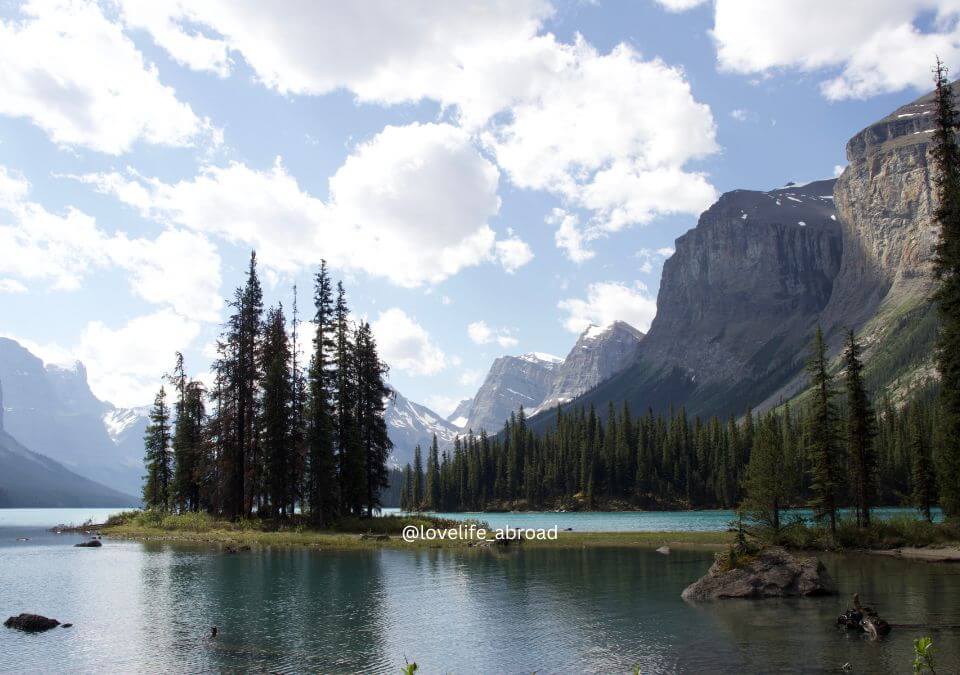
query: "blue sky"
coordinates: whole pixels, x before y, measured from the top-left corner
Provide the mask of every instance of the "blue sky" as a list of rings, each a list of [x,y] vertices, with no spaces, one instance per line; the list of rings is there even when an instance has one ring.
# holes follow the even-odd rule
[[[564,356],[585,323],[625,319],[645,331],[652,318],[663,258],[720,192],[738,188],[764,189],[833,175],[845,165],[844,144],[852,134],[925,90],[934,53],[955,65],[960,45],[955,1],[909,0],[877,2],[779,2],[744,0],[421,2],[292,2],[279,6],[259,2],[111,0],[100,2],[0,2],[0,335],[21,340],[49,362],[83,360],[96,394],[123,406],[147,403],[178,348],[198,376],[207,370],[227,298],[241,279],[250,250],[257,247],[268,301],[288,304],[297,283],[301,313],[309,313],[312,271],[322,255],[346,283],[353,312],[372,321],[394,384],[404,394],[446,413],[457,400],[472,395],[493,358],[503,353],[548,352]]]

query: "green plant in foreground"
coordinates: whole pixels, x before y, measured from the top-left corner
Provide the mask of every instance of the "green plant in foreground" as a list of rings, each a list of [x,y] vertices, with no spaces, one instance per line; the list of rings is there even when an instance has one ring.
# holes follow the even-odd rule
[[[923,673],[928,671],[935,675],[936,672],[934,667],[933,652],[934,649],[931,637],[923,637],[918,639],[914,640],[914,658],[913,665],[914,673]]]
[[[406,662],[405,665],[401,670],[402,675],[412,675],[418,670],[418,666],[416,662]]]

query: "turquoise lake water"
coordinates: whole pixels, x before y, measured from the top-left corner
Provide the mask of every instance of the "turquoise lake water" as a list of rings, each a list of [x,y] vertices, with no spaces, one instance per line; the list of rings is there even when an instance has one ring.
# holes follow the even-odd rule
[[[860,673],[909,673],[913,638],[933,636],[942,673],[960,670],[960,631],[947,626],[960,626],[960,566],[914,563],[871,555],[822,556],[842,593],[841,597],[689,604],[680,599],[682,589],[705,572],[712,560],[710,552],[676,551],[668,556],[636,549],[347,551],[259,550],[227,555],[210,548],[107,540],[101,549],[74,549],[79,535],[50,533],[44,527],[63,522],[80,522],[102,511],[0,512],[0,615],[38,612],[75,625],[32,636],[0,627],[0,672],[98,672],[302,671],[398,673],[405,659],[416,660],[424,672],[630,672],[638,665],[643,672],[723,673],[836,672],[848,662]],[[834,620],[854,591],[897,626],[889,638],[876,644],[834,628]],[[217,639],[208,638],[210,625],[220,628]]]
[[[510,527],[524,527],[548,529],[557,526],[561,531],[570,528],[574,531],[589,532],[672,531],[722,531],[728,529],[737,516],[732,510],[709,510],[702,511],[646,512],[567,512],[563,513],[547,512],[471,513],[437,513],[433,515],[456,520],[476,519],[484,521],[493,528]],[[904,508],[879,508],[872,511],[874,518],[886,519],[898,515],[917,517],[917,510]],[[784,522],[796,514],[808,519],[813,516],[809,510],[798,509],[785,512]],[[933,514],[935,521],[942,521],[942,511],[936,509]],[[852,518],[852,512],[843,509],[840,516]],[[400,513],[399,509],[385,509],[384,513]]]

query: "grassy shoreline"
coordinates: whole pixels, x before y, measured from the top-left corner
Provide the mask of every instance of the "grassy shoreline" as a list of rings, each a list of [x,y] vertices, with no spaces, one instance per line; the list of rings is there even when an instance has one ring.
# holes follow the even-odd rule
[[[230,550],[238,550],[243,547],[260,548],[303,548],[317,550],[372,550],[385,548],[407,550],[430,549],[466,549],[482,547],[485,542],[475,539],[418,540],[407,542],[398,534],[382,534],[309,530],[297,531],[274,531],[223,529],[216,528],[200,531],[171,530],[135,525],[117,525],[100,528],[103,535],[111,538],[176,543],[208,544]],[[696,550],[721,550],[731,542],[731,533],[723,532],[559,532],[556,540],[527,539],[522,542],[521,548],[570,548],[615,547],[656,548],[663,546]]]
[[[436,549],[517,548],[516,540],[503,547],[494,540],[495,529],[479,521],[457,521],[423,515],[387,516],[369,519],[348,518],[328,529],[318,530],[301,521],[219,520],[202,513],[173,514],[147,511],[119,514],[103,525],[83,525],[75,531],[99,530],[104,535],[112,538],[215,546],[226,552],[258,548],[302,548],[314,550]],[[833,537],[821,526],[790,526],[764,542],[802,551],[865,552],[931,562],[960,562],[960,539],[954,526],[935,525],[907,519],[877,523],[864,531],[844,523]],[[589,532],[560,531],[556,539],[524,539],[520,546],[524,548],[591,548],[606,547],[655,548],[666,546],[679,549],[715,551],[726,549],[735,539],[734,533],[727,531]],[[404,540],[401,532],[411,526],[420,530],[458,531],[461,538],[444,538]],[[486,541],[469,530],[471,524],[476,528],[487,528]]]

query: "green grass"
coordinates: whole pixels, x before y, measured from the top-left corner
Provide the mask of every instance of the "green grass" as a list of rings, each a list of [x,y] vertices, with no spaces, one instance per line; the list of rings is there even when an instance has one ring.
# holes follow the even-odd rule
[[[288,523],[250,519],[238,521],[218,520],[207,514],[172,514],[153,511],[122,513],[110,519],[103,530],[107,536],[140,540],[214,544],[229,547],[289,547],[351,549],[393,548],[406,549],[443,548],[468,548],[480,542],[448,539],[404,541],[400,534],[405,526],[443,529],[455,528],[463,522],[418,515],[388,516],[369,519],[345,518],[329,529],[315,530],[296,520]],[[639,547],[654,548],[665,545],[681,548],[713,549],[725,546],[732,539],[728,532],[559,532],[557,540],[524,540],[523,548]]]
[[[918,547],[955,546],[960,545],[960,526],[941,523],[932,523],[907,515],[901,515],[885,520],[876,520],[867,528],[858,528],[853,520],[842,520],[838,523],[836,536],[832,536],[827,525],[794,523],[784,528],[776,535],[768,531],[756,531],[757,536],[763,541],[796,549],[833,550],[888,550],[906,547]]]

